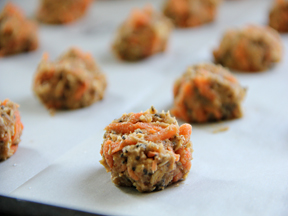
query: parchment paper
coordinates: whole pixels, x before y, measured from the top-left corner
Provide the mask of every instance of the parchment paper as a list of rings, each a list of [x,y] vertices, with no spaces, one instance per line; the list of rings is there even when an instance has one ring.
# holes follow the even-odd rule
[[[169,110],[173,104],[172,89],[174,80],[183,73],[187,66],[195,63],[212,61],[211,51],[218,43],[225,29],[229,27],[243,26],[248,23],[266,24],[270,0],[224,1],[220,9],[218,18],[214,23],[191,29],[181,30],[177,29],[173,32],[167,52],[137,63],[128,63],[117,60],[111,53],[110,46],[117,27],[127,16],[131,8],[144,5],[150,1],[139,0],[127,1],[123,0],[115,1],[96,1],[86,17],[75,23],[65,26],[40,25],[39,30],[41,46],[37,51],[13,56],[0,59],[0,99],[9,98],[19,104],[22,118],[25,127],[17,153],[5,162],[0,163],[0,194],[65,207],[99,213],[121,215],[281,215],[288,215],[288,119],[287,115],[288,101],[288,75],[287,50],[282,62],[266,72],[253,74],[233,72],[243,86],[248,88],[247,96],[243,105],[245,114],[242,119],[210,124],[193,124],[192,140],[194,145],[192,168],[187,180],[169,187],[164,191],[142,194],[131,188],[119,188],[111,183],[110,176],[100,164],[100,146],[102,142],[103,128],[115,118],[119,117],[125,112],[137,112],[148,109],[152,104],[159,110]],[[51,59],[55,59],[71,46],[77,46],[83,50],[91,52],[107,76],[109,84],[104,100],[84,109],[58,112],[53,118],[34,95],[31,89],[33,75],[44,51],[48,51]],[[21,6],[31,18],[37,5],[37,1],[19,1],[13,1]],[[158,0],[149,2],[160,10],[163,1]],[[286,51],[288,48],[288,35],[282,35]],[[227,131],[213,133],[227,127]]]

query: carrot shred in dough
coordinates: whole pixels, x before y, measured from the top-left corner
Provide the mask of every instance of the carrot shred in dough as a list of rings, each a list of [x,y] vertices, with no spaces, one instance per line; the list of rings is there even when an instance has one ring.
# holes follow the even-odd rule
[[[183,175],[181,171],[179,169],[179,171],[173,178],[172,182],[176,182],[180,180],[181,179]]]
[[[215,99],[215,94],[212,90],[209,85],[210,85],[210,82],[206,79],[201,77],[197,77],[194,79],[194,83],[196,87],[197,86],[201,94],[205,96],[212,101]]]
[[[129,138],[121,142],[112,142],[112,146],[111,150],[112,148],[111,153],[113,154],[121,150],[126,146],[130,145],[134,145],[138,142],[133,140]]]
[[[88,82],[84,82],[81,86],[80,85],[76,92],[74,96],[76,100],[82,99],[81,98],[84,94],[88,88],[89,86]]]
[[[112,143],[111,139],[110,141],[109,139],[108,141],[104,143],[103,150],[104,156],[107,162],[107,163],[111,169],[113,166],[113,156],[110,154],[109,153],[110,147]]]
[[[176,153],[177,154],[181,155],[180,156],[180,161],[182,164],[186,169],[190,169],[191,167],[191,161],[190,161],[192,157],[192,155],[190,151],[188,149],[184,148],[181,148],[177,150]]]
[[[133,179],[136,181],[140,180],[139,179],[139,178],[131,168],[128,168],[128,173],[131,177]]]
[[[148,123],[145,123],[139,122],[135,124],[128,122],[124,122],[126,123],[112,123],[108,125],[105,129],[106,130],[112,130],[116,132],[117,133],[129,133],[133,132],[138,129],[145,129],[149,132],[151,133],[155,133],[161,130],[162,128],[159,126],[155,126]]]
[[[155,156],[156,156],[160,153],[156,152],[149,151],[147,155],[147,157],[152,158]]]
[[[192,126],[189,124],[184,124],[180,126],[179,130],[179,134],[184,136],[185,138],[185,143],[189,141],[190,139],[190,137],[192,133]]]
[[[140,118],[143,114],[142,112],[138,113],[135,113],[131,115],[129,119],[131,123],[135,124],[136,123],[138,122]]]
[[[148,135],[146,138],[146,140],[151,141],[163,140],[168,139],[174,136],[178,131],[178,129],[176,125],[171,125],[166,128],[162,130],[155,134]]]
[[[154,173],[157,169],[157,161],[155,160],[153,160],[152,165],[152,170]]]
[[[16,121],[14,129],[14,134],[12,138],[12,142],[13,144],[18,137],[19,137],[19,133],[21,133],[21,131],[22,131],[24,127],[20,119],[20,114],[18,110],[16,112],[15,110],[14,116],[15,114]]]

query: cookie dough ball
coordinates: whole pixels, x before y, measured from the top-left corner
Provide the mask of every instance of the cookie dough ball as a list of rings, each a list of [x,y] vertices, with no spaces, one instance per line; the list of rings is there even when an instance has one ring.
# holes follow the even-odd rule
[[[72,22],[80,18],[84,15],[91,4],[93,0],[41,0],[40,5],[37,12],[37,18],[42,22],[52,24],[63,24]]]
[[[162,190],[167,186],[178,181],[186,178],[191,167],[192,153],[193,151],[190,139],[192,128],[190,124],[184,124],[179,127],[175,118],[171,117],[169,112],[158,113],[153,106],[145,112],[135,113],[123,114],[121,118],[115,120],[105,128],[104,140],[101,149],[102,160],[99,162],[106,168],[107,172],[111,172],[111,179],[115,185],[122,186],[134,187],[141,192],[148,192],[156,190]]]
[[[221,66],[210,64],[199,64],[194,66],[189,67],[185,73],[174,83],[174,107],[172,110],[172,114],[188,122],[195,122],[197,123],[210,122],[231,119],[242,117],[241,103],[245,95],[245,89],[242,88],[236,78],[226,69]]]
[[[33,50],[35,50],[38,46],[38,42],[37,27],[35,23],[26,19],[20,9],[11,3],[8,3],[4,8],[0,14],[0,57],[23,52],[27,52]]]
[[[7,99],[3,101],[0,101],[0,161],[6,160],[10,157],[16,152],[18,148],[18,144],[20,143],[20,137],[22,133],[23,127],[23,125],[21,121],[20,114],[18,108],[19,106],[11,101]]]
[[[280,37],[278,33],[273,29],[269,27],[263,27],[254,25],[250,25],[240,29],[236,29],[228,30],[224,35],[218,48],[214,50],[213,54],[214,56],[215,62],[221,64],[226,67],[237,70],[242,71],[253,72],[262,71],[267,69],[277,62],[281,61],[282,57],[282,42]]]
[[[44,105],[49,109],[75,109],[91,105],[93,103],[103,98],[104,93],[106,86],[106,79],[104,74],[100,70],[92,57],[89,53],[84,53],[78,49],[72,47],[70,50],[54,62],[50,62],[47,55],[44,56],[37,69],[35,76],[33,89],[35,93]]]
[[[288,32],[288,1],[286,0],[276,0],[270,12],[269,17],[269,25],[273,28],[280,32]]]
[[[172,26],[172,24],[167,18],[160,14],[154,11],[151,6],[147,6],[142,10],[134,9],[128,18],[121,26],[118,31],[113,45],[113,49],[115,53],[120,59],[130,61],[135,61],[143,59],[160,52],[165,52]]]
[[[167,0],[166,5],[165,3],[163,13],[173,21],[176,26],[184,28],[198,26],[207,23],[212,22],[215,18],[217,13],[217,9],[219,4],[222,0]]]

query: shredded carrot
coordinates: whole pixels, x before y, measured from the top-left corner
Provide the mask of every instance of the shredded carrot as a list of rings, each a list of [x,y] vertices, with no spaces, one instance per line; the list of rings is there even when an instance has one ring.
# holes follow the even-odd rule
[[[83,84],[79,86],[74,95],[74,97],[76,100],[80,100],[83,95],[88,88],[89,85],[88,82],[84,82]]]
[[[10,148],[11,152],[12,150],[12,154],[13,154],[17,151],[18,147],[18,145],[14,144],[12,144]]]
[[[130,115],[129,120],[131,123],[136,123],[141,120],[140,119],[140,118],[143,114],[143,112],[139,112],[141,113],[134,113]]]
[[[173,153],[175,157],[175,161],[178,162],[180,158],[180,155],[175,153],[173,149],[172,147],[171,149],[170,145],[167,149]]]
[[[183,175],[181,171],[179,169],[179,171],[173,178],[172,182],[177,182],[181,179]]]
[[[152,125],[148,123],[145,123],[139,122],[135,124],[129,122],[126,122],[122,123],[112,123],[108,125],[105,129],[106,130],[113,130],[118,133],[129,133],[133,132],[138,129],[145,129],[149,132],[152,133],[156,133],[156,132],[161,130],[162,129],[160,126]]]
[[[109,140],[105,142],[103,146],[104,156],[109,167],[112,168],[113,166],[113,158],[112,154],[109,154],[109,152],[110,146],[112,142],[113,141]]]
[[[175,125],[171,125],[167,127],[168,128],[163,129],[155,134],[151,134],[146,137],[147,142],[148,141],[152,141],[163,140],[168,139],[176,135],[178,131],[178,127]]]
[[[20,134],[23,129],[24,128],[22,123],[20,119],[20,115],[18,110],[16,110],[14,114],[16,118],[15,122],[14,133],[13,137],[12,138],[12,142],[13,144],[15,140],[19,138]]]
[[[139,179],[139,178],[131,168],[128,168],[128,173],[132,179],[134,179],[136,181],[140,180]]]
[[[238,82],[237,81],[237,80],[234,76],[230,75],[226,77],[228,80],[234,83]]]
[[[157,169],[157,161],[155,160],[153,160],[152,165],[152,170],[154,173]]]
[[[242,65],[242,67],[248,69],[249,71],[249,63],[250,59],[248,58],[247,57],[247,52],[246,54],[247,46],[248,46],[247,41],[246,42],[243,38],[237,45],[234,50],[233,54],[238,61],[239,61],[239,65]]]
[[[133,140],[130,139],[130,138],[126,138],[128,139],[121,141],[123,142],[113,142],[111,146],[111,150],[112,154],[113,154],[121,150],[126,146],[131,145],[135,145],[137,142]]]
[[[151,16],[149,16],[149,14],[144,11],[137,9],[133,9],[130,18],[134,27],[139,27],[147,25],[150,22]]]
[[[190,139],[190,138],[192,131],[192,126],[189,124],[184,124],[180,126],[179,130],[179,134],[184,136],[185,138],[185,143],[187,143]]]
[[[175,160],[177,163],[180,159],[180,155],[179,154],[175,154],[174,152]]]
[[[216,95],[215,94],[210,87],[210,82],[206,79],[203,77],[197,77],[194,79],[194,83],[196,87],[197,86],[200,93],[202,95],[206,97],[210,100],[211,100],[211,101],[215,99]]]
[[[6,99],[2,102],[2,106],[3,104],[5,106],[9,100],[10,99]]]
[[[191,162],[190,160],[192,159],[192,155],[190,151],[186,148],[183,148],[183,147],[179,149],[175,152],[180,155],[180,162],[182,163],[183,167],[187,169],[188,170],[190,170],[191,166]]]
[[[158,152],[154,152],[150,151],[147,153],[147,157],[151,158],[159,154]]]

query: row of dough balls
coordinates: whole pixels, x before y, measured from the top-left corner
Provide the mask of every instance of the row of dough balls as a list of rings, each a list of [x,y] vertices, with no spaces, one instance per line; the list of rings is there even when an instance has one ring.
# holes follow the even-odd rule
[[[165,4],[164,11],[165,16],[155,11],[151,6],[147,6],[142,9],[134,9],[118,30],[117,34],[112,46],[115,54],[121,59],[129,61],[135,61],[143,59],[157,53],[162,52],[166,49],[171,31],[173,27],[171,20],[178,26],[193,26],[202,24],[213,20],[216,13],[215,11],[218,4],[216,0],[199,1],[195,0],[170,0]],[[246,71],[261,71],[270,67],[273,63],[281,60],[282,52],[282,46],[280,37],[277,32],[268,27],[253,26],[249,26],[242,29],[233,29],[226,32],[223,37],[220,47],[214,51],[215,61],[227,67],[234,69]],[[26,19],[20,9],[11,3],[7,3],[0,15],[0,56],[4,56],[26,51],[35,50],[38,46],[37,25],[33,22]],[[47,22],[53,23],[52,20],[57,20],[61,15],[71,21],[79,17],[84,13],[92,0],[79,1],[79,0],[72,1],[70,0],[60,1],[42,0],[39,8],[38,19]],[[276,1],[270,15],[270,25],[279,30],[284,31],[284,26],[288,26],[288,12],[284,10],[287,6],[287,2],[281,0]]]
[[[188,122],[207,122],[238,118],[242,116],[241,104],[246,92],[240,85],[236,78],[225,68],[219,65],[209,64],[199,64],[187,68],[187,70],[180,78],[176,80],[173,88],[174,96],[174,107],[171,111],[174,115]],[[44,54],[43,58],[39,64],[33,80],[33,91],[44,105],[49,109],[57,110],[60,109],[75,109],[88,106],[103,98],[107,84],[106,78],[89,53],[85,53],[80,50],[75,48],[71,48],[52,63],[48,58],[48,54]],[[6,128],[1,136],[2,138],[8,135],[12,137],[15,130],[13,127],[10,134]],[[0,117],[3,125],[8,124],[6,120]],[[1,104],[4,108],[7,101]]]

